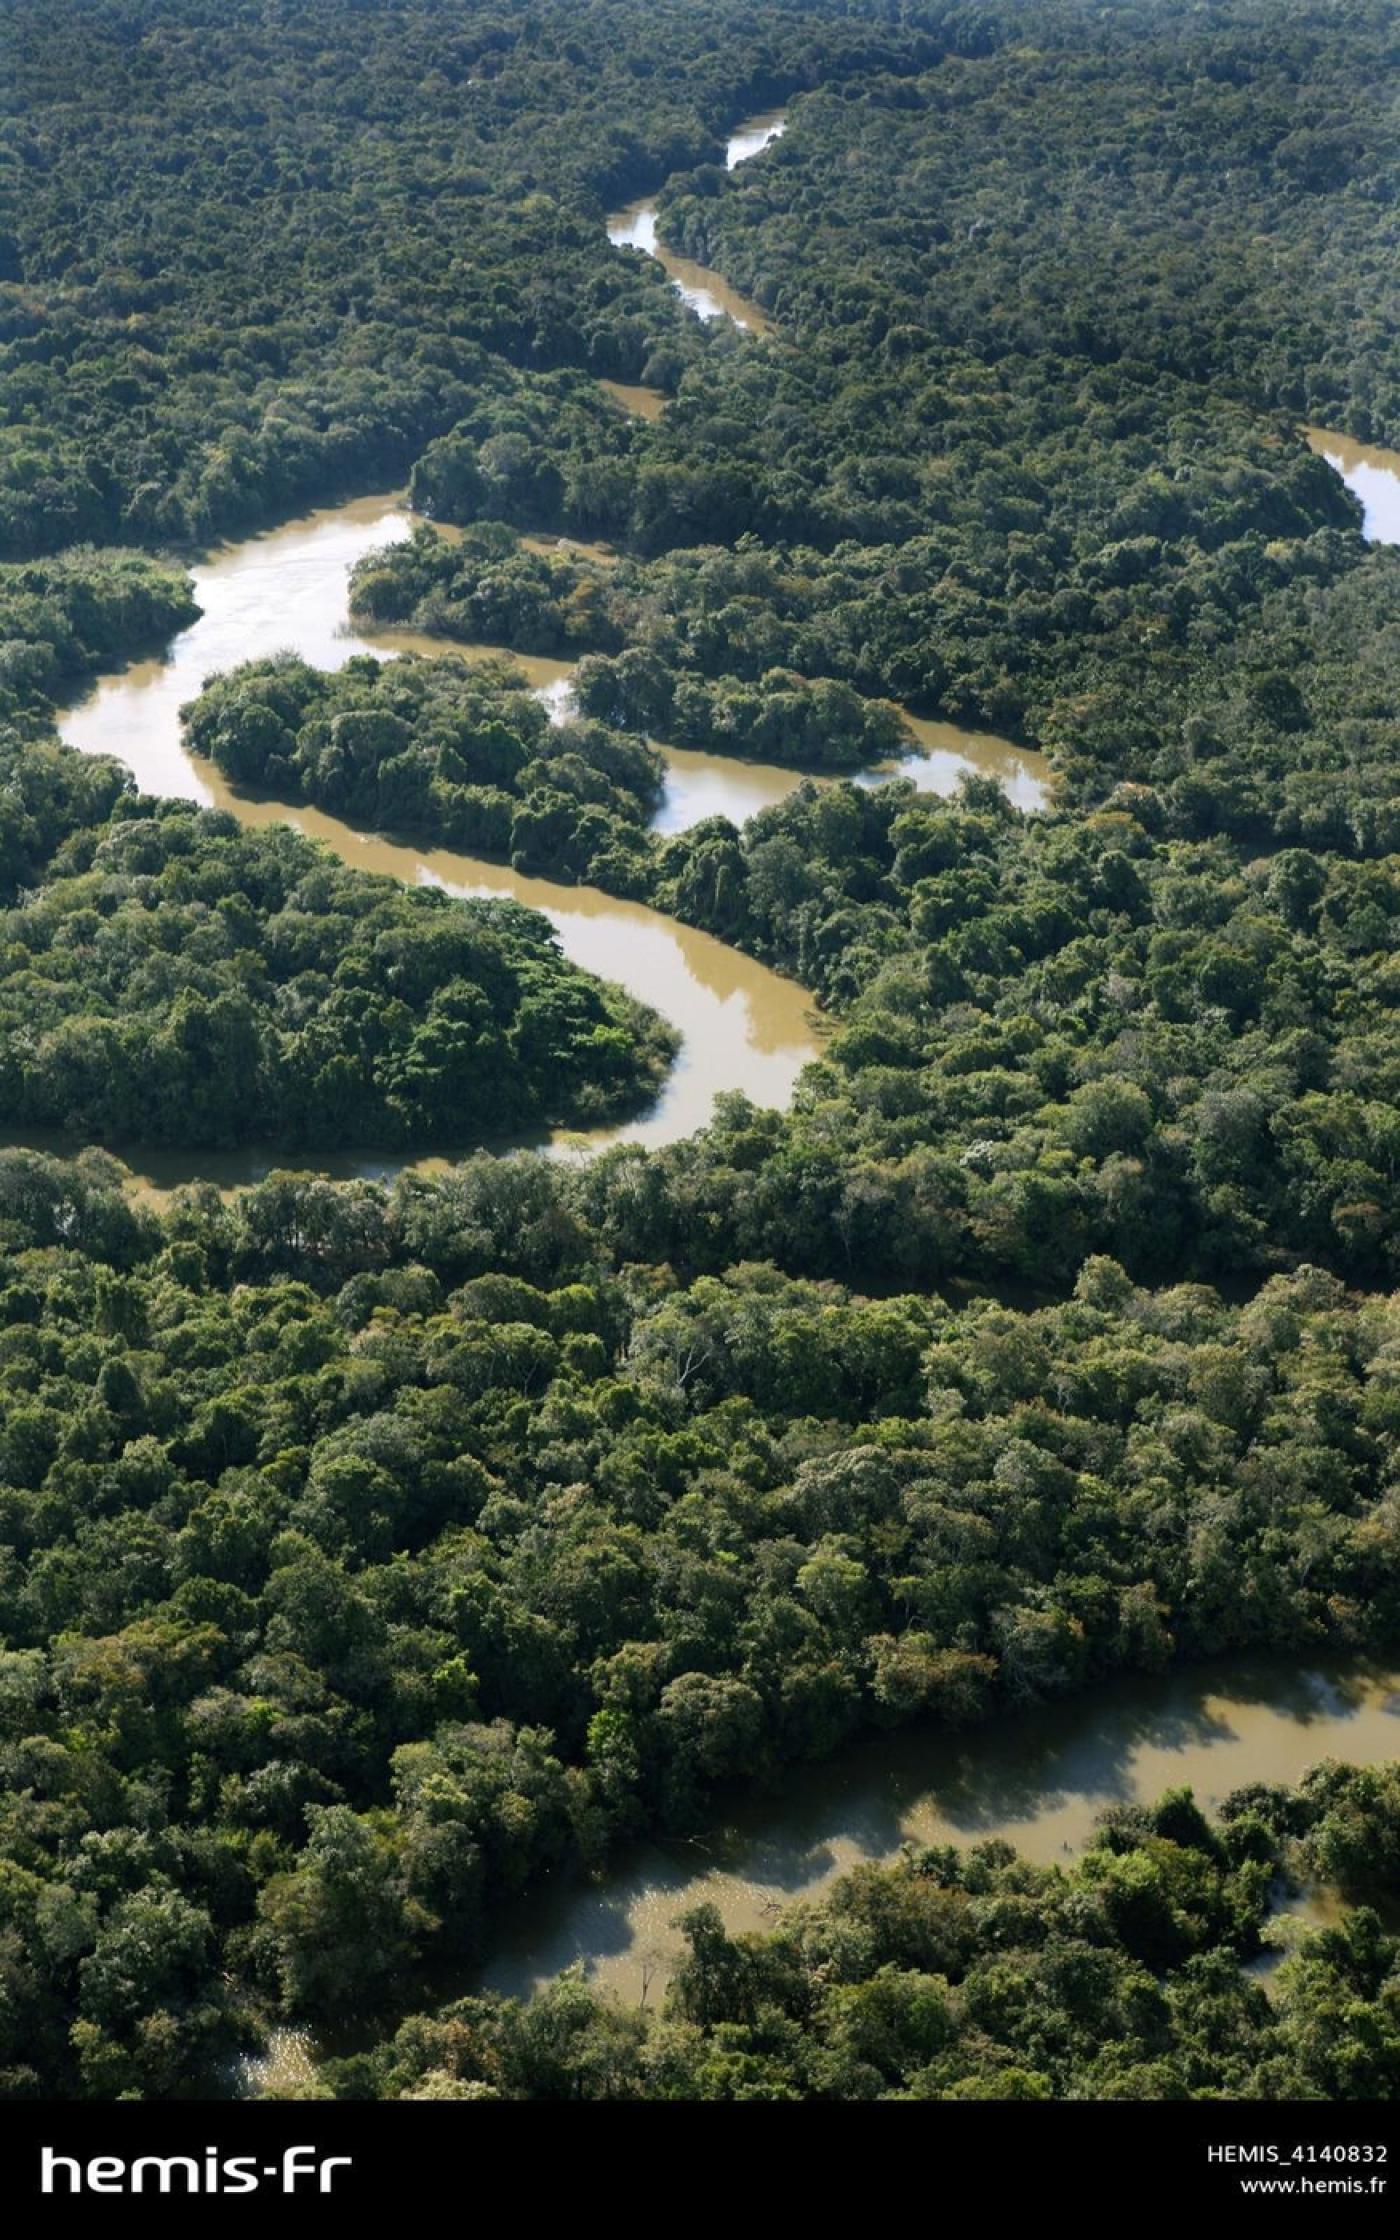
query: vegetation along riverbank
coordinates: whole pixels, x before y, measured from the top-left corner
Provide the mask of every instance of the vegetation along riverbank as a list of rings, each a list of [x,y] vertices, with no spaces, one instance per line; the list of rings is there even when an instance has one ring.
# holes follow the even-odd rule
[[[12,2098],[226,2095],[277,2029],[315,2037],[303,2090],[353,2098],[1393,2096],[1397,2064],[1394,1768],[1299,1761],[1215,1804],[1137,1794],[1072,1861],[938,1839],[858,1871],[760,1933],[692,1907],[669,1990],[639,2006],[572,1978],[509,2002],[475,1981],[521,1909],[610,1878],[629,1845],[706,1840],[742,1784],[782,1803],[787,1772],[893,1731],[974,1734],[1220,1656],[1388,1673],[1400,1632],[1400,555],[1378,497],[1400,429],[1394,269],[1396,19],[1378,0],[1233,0],[1190,14],[1140,0],[918,0],[551,0],[230,8],[211,0],[90,0],[82,19],[14,0],[0,265],[0,1575],[0,2090]],[[1272,1973],[1260,1965],[1289,1887],[1335,1915]],[[143,1199],[108,1147],[176,1162],[180,1187]],[[227,1157],[275,1170],[229,1195]]]

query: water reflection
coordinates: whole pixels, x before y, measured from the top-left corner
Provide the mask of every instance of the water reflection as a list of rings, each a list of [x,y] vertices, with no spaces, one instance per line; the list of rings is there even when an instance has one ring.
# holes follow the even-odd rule
[[[782,801],[805,783],[830,786],[846,778],[866,790],[898,779],[910,781],[918,791],[942,796],[953,793],[964,775],[992,776],[1020,810],[1043,811],[1051,799],[1052,777],[1045,755],[1001,738],[901,712],[916,743],[898,757],[865,770],[841,775],[734,758],[652,740],[666,759],[667,773],[663,796],[651,820],[651,828],[664,836],[682,832],[707,818],[723,815],[737,824]]]
[[[656,223],[657,196],[641,198],[607,219],[607,234],[615,246],[634,248],[653,257],[667,273],[685,303],[703,320],[714,321],[727,316],[741,329],[760,336],[772,333],[772,322],[759,307],[730,286],[718,273],[671,250],[658,237]],[[730,136],[726,151],[726,167],[731,170],[779,138],[787,126],[785,112],[776,110],[747,121]]]
[[[786,110],[779,108],[758,115],[738,127],[728,140],[726,151],[726,169],[733,170],[743,162],[760,153],[785,133],[787,123]]]
[[[953,793],[964,774],[994,777],[1017,808],[1027,812],[1042,811],[1050,805],[1053,781],[1049,761],[1041,751],[1021,746],[998,735],[971,730],[941,720],[919,717],[907,709],[900,710],[917,744],[897,760],[856,776],[854,782],[863,788],[884,783],[895,777],[911,780],[919,791],[942,795]]]
[[[457,896],[509,896],[541,911],[555,928],[565,953],[582,968],[618,983],[679,1027],[683,1044],[655,1101],[641,1117],[588,1131],[557,1131],[546,1141],[556,1155],[579,1155],[621,1142],[654,1147],[690,1136],[707,1122],[719,1091],[739,1087],[759,1105],[782,1108],[789,1100],[799,1072],[817,1050],[820,1032],[805,990],[708,934],[589,886],[567,886],[517,873],[511,867],[441,849],[423,849],[360,832],[322,811],[235,795],[212,765],[188,758],[201,798],[232,813],[249,830],[287,824],[330,847],[343,862],[414,885],[434,884]],[[269,1144],[228,1152],[119,1150],[148,1194],[155,1195],[191,1179],[207,1179],[229,1189],[257,1180],[274,1169],[298,1168],[344,1178],[386,1179],[407,1165],[430,1172],[447,1164],[447,1155],[409,1160],[394,1152],[297,1153]],[[30,1130],[21,1140],[37,1148],[74,1149],[76,1145]]]
[[[620,1861],[600,1888],[557,1888],[504,1924],[504,1937],[484,1980],[492,1987],[520,1994],[581,1960],[593,1981],[625,2001],[657,1996],[681,1943],[673,1925],[676,1915],[700,1901],[717,1905],[731,1931],[768,1926],[784,1902],[818,1893],[861,1860],[894,1858],[903,1845],[1005,1838],[1032,1859],[1048,1864],[1081,1849],[1106,1806],[1149,1799],[1185,1783],[1207,1807],[1248,1781],[1294,1783],[1309,1766],[1332,1754],[1354,1763],[1384,1763],[1400,1750],[1395,1674],[1358,1668],[1294,1670],[1263,1660],[1121,1684],[1112,1691],[1036,1710],[960,1736],[913,1732],[854,1747],[832,1762],[793,1773],[776,1798],[745,1797],[699,1841],[647,1844]]]
[[[1357,442],[1347,436],[1310,426],[1303,431],[1311,448],[1327,460],[1361,501],[1364,509],[1363,535],[1371,542],[1400,543],[1400,452]]]

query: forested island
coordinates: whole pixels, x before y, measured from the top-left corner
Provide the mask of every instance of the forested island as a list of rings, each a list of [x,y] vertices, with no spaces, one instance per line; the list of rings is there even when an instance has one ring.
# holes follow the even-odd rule
[[[344,871],[286,829],[252,837],[218,814],[132,814],[120,805],[104,827],[85,827],[49,862],[39,896],[0,915],[5,970],[0,995],[0,1124],[32,1124],[119,1140],[215,1147],[269,1139],[284,1145],[463,1143],[550,1121],[586,1121],[646,1099],[673,1050],[661,1023],[567,965],[543,920],[515,906],[461,903]]]
[[[988,1734],[1031,1709],[1209,1658],[1271,1655],[1384,1675],[1400,1637],[1400,562],[1307,431],[1397,446],[1395,15],[1377,0],[1223,0],[1206,12],[1081,0],[531,0],[310,0],[293,10],[146,0],[10,1],[0,307],[0,2082],[5,2098],[221,2097],[247,2088],[351,2099],[1394,2098],[1400,2083],[1396,1769],[1334,1762],[1203,1804],[1179,1790],[1115,1807],[1082,1857],[1046,1867],[1000,1839],[868,1865],[758,1935],[693,1906],[665,1997],[632,2010],[574,1976],[520,2000],[478,1988],[507,1910],[610,1871],[627,1844],[721,1828],[732,1796],[901,1727]],[[570,1159],[481,1147],[642,1112],[672,1067],[708,1058],[520,901],[356,867],[371,834],[635,908],[700,931],[808,991],[828,1030],[785,1110],[726,1092],[701,1130]],[[348,619],[383,649],[240,647],[182,708],[190,800],[141,793],[99,738],[64,742],[71,705],[195,627],[209,551],[313,509],[401,488],[419,522],[348,569]],[[241,1147],[396,1155],[388,1180],[282,1172],[233,1195],[200,1178],[153,1202],[110,1151]],[[987,774],[941,796],[890,770],[924,722],[975,727],[1049,756],[1054,786],[1029,815]],[[654,257],[609,241],[607,217],[654,196],[659,239],[753,298],[763,326],[695,315]],[[674,756],[773,769],[787,789],[756,814],[663,823]],[[1264,1972],[1285,1894],[1336,1912]],[[315,2047],[299,2083],[258,2083],[279,2029]],[[734,127],[782,105],[782,137],[727,163]],[[521,664],[574,664],[550,705]]]
[[[386,663],[358,659],[330,676],[292,658],[251,665],[211,682],[186,712],[189,744],[242,788],[292,801],[306,799],[383,831],[423,836],[557,877],[590,879],[623,895],[646,887],[644,825],[661,791],[662,763],[645,742],[586,720],[554,724],[520,677],[504,667],[488,671],[408,656]]]

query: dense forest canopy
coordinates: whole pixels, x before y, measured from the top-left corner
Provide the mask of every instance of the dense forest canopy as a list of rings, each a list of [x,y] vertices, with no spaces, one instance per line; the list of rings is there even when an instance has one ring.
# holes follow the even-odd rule
[[[410,655],[387,662],[360,656],[329,676],[292,657],[243,666],[231,676],[213,678],[186,712],[188,742],[238,785],[285,800],[307,799],[375,830],[404,831],[490,857],[506,857],[521,871],[590,879],[625,894],[646,885],[644,826],[660,795],[663,764],[645,742],[589,720],[554,721],[521,675],[498,665],[469,668],[459,660],[426,661]]]
[[[677,165],[717,157],[732,118],[840,69],[909,68],[939,52],[937,37],[882,10],[779,4],[758,19],[737,0],[600,0],[487,9],[444,0],[370,6],[319,0],[233,11],[217,0],[84,0],[77,41],[71,15],[40,0],[17,0],[5,11],[7,228],[0,249],[7,332],[0,372],[14,406],[0,478],[0,552],[118,533],[141,541],[238,529],[340,487],[405,473],[426,441],[466,410],[487,361],[643,378],[663,349],[678,367],[698,344],[660,275],[610,256],[596,221],[603,206],[656,183]]]
[[[435,835],[638,894],[792,972],[840,1009],[840,1030],[804,1078],[791,1116],[722,1113],[702,1140],[653,1155],[644,1200],[605,1162],[594,1186],[621,1254],[719,1270],[734,1258],[769,1257],[798,1272],[929,1283],[957,1275],[1066,1285],[1086,1253],[1110,1250],[1139,1275],[1269,1268],[1306,1256],[1367,1282],[1398,1275],[1395,1106],[1400,1090],[1393,941],[1400,902],[1393,857],[1358,863],[1297,847],[1250,859],[1226,840],[1157,842],[1125,806],[1078,823],[1017,815],[990,780],[974,781],[951,806],[897,784],[874,792],[806,788],[737,831],[720,819],[650,843],[639,821],[656,761],[642,745],[587,723],[550,727],[539,704],[450,664],[357,662],[331,679],[295,663],[257,665],[211,686],[191,712],[191,739],[234,777],[429,838]],[[495,704],[524,729],[534,748],[490,716]]]
[[[800,978],[837,1024],[786,1114],[728,1097],[700,1137],[578,1164],[485,1156],[381,1187],[278,1175],[229,1204],[199,1185],[152,1209],[103,1153],[0,1152],[0,2074],[8,2094],[215,2093],[274,2020],[360,2038],[317,2087],[351,2096],[1367,2095],[1396,2087],[1396,1947],[1367,1909],[1307,1946],[1269,1995],[1247,1975],[1280,1872],[1382,1903],[1395,1891],[1395,1775],[1323,1770],[1295,1794],[1246,1794],[1212,1827],[1182,1797],[1115,1819],[1082,1864],[1048,1873],[994,1850],[867,1874],[758,1941],[699,1916],[665,2016],[624,2016],[572,1982],[530,2004],[440,2003],[441,1969],[484,1953],[502,1902],[646,1829],[701,1830],[717,1791],[903,1719],[964,1723],[1173,1659],[1235,1649],[1383,1651],[1398,1637],[1400,555],[1365,544],[1358,505],[1302,437],[1306,420],[1399,441],[1393,11],[1364,0],[883,5],[881,0],[504,0],[11,2],[0,160],[0,1120],[114,1141],[454,1144],[636,1105],[671,1053],[664,1027],[567,963],[538,915],[368,880],[289,832],[136,797],[118,768],[57,744],[54,706],[191,620],[190,551],[337,495],[402,482],[461,542],[421,534],[357,572],[356,614],[430,632],[443,654],[315,671],[293,652],[212,678],[187,710],[189,742],[236,786],[643,899]],[[1042,743],[1058,774],[1049,812],[1026,818],[980,778],[952,798],[812,782],[750,822],[653,835],[662,742],[848,774],[903,742],[899,704]],[[765,339],[691,317],[655,262],[608,244],[604,212],[657,187],[663,236],[714,263],[774,314]],[[452,640],[577,658],[574,711],[556,725],[509,667],[469,668]],[[783,100],[788,133],[731,174],[725,132]],[[665,411],[629,420],[599,378],[652,384]],[[521,532],[606,541],[611,555],[523,546]]]
[[[0,1123],[59,1128],[91,1139],[218,1147],[242,1143],[459,1144],[542,1124],[600,1119],[646,1102],[674,1049],[658,1018],[568,964],[547,921],[517,905],[471,903],[347,871],[286,828],[245,834],[228,815],[121,797],[105,827],[85,827],[48,863],[41,891],[0,915]]]
[[[921,1714],[957,1724],[1185,1654],[1386,1643],[1400,1620],[1398,1305],[1357,1301],[1317,1270],[1275,1280],[1243,1309],[1198,1286],[1142,1293],[1110,1262],[1090,1262],[1070,1303],[1032,1315],[908,1296],[875,1303],[757,1266],[688,1284],[654,1266],[614,1273],[587,1221],[587,1184],[534,1163],[478,1157],[439,1182],[405,1178],[391,1192],[276,1176],[228,1205],[206,1187],[160,1217],[125,1200],[108,1165],[0,1153],[4,1702],[9,1924],[2,2062],[9,2090],[179,2092],[205,2085],[269,2012],[337,2030],[398,2006],[432,1968],[482,1949],[498,1905],[542,1874],[597,1865],[615,1838],[651,1826],[702,1829],[712,1787]]]

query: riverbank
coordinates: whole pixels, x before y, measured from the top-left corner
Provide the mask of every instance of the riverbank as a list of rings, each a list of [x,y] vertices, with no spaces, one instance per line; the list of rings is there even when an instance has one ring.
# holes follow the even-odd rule
[[[706,322],[728,317],[738,328],[760,338],[773,332],[773,322],[757,304],[742,295],[713,270],[677,254],[660,238],[657,228],[658,195],[653,194],[634,201],[607,218],[608,239],[619,248],[635,249],[658,260],[686,305]],[[787,111],[778,108],[745,121],[730,134],[726,148],[726,168],[731,171],[773,143],[786,131]]]
[[[570,1967],[582,1967],[593,1986],[627,2005],[660,1997],[685,1943],[675,1922],[696,1904],[714,1905],[728,1934],[770,1927],[784,1904],[818,1897],[859,1863],[895,1861],[905,1846],[1004,1841],[1035,1863],[1051,1864],[1082,1852],[1108,1806],[1148,1802],[1170,1787],[1189,1786],[1201,1807],[1212,1811],[1229,1792],[1254,1781],[1290,1785],[1326,1757],[1375,1766],[1400,1757],[1400,1668],[1239,1659],[1115,1683],[1114,1689],[1010,1714],[964,1734],[914,1728],[893,1736],[869,1736],[824,1764],[790,1771],[777,1795],[721,1798],[705,1834],[682,1842],[653,1842],[618,1856],[597,1885],[536,1891],[527,1907],[502,1923],[495,1954],[479,1978],[485,1989],[525,1996]]]
[[[685,1840],[654,1840],[621,1852],[595,1880],[541,1886],[501,1918],[492,1959],[458,1979],[443,1966],[427,1996],[437,2005],[474,1990],[529,2000],[572,1969],[599,1997],[623,2009],[659,2008],[688,1943],[678,1922],[696,1907],[712,1908],[726,1937],[773,1930],[793,1903],[819,1901],[858,1865],[894,1865],[912,1848],[1003,1843],[1034,1866],[1063,1866],[1082,1856],[1109,1808],[1151,1805],[1169,1790],[1190,1789],[1197,1805],[1212,1817],[1230,1793],[1256,1783],[1291,1788],[1326,1759],[1375,1768],[1400,1759],[1400,1669],[1364,1663],[1291,1666],[1279,1658],[1234,1659],[1119,1683],[1112,1692],[1041,1705],[964,1734],[917,1727],[850,1746],[823,1764],[792,1769],[774,1793],[719,1796],[706,1831]],[[239,2090],[254,2097],[292,2095],[312,2085],[324,2050],[308,2030],[278,2027],[239,2070]],[[1279,1885],[1273,1893],[1275,1929],[1249,1972],[1265,1982],[1302,1932],[1342,1918],[1334,1891]]]

